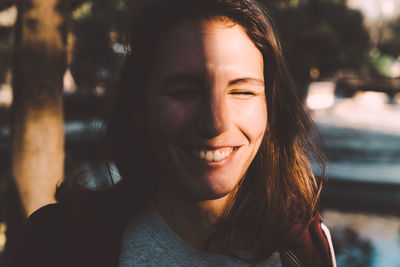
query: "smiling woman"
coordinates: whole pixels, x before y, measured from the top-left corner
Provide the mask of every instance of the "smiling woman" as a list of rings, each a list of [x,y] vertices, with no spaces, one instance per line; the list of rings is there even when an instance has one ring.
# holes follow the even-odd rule
[[[188,266],[234,266],[255,264],[261,266],[335,266],[334,257],[327,228],[322,225],[316,207],[321,186],[313,175],[309,161],[310,156],[317,161],[321,158],[308,137],[313,125],[295,94],[271,23],[262,8],[253,0],[171,0],[167,1],[147,1],[132,8],[135,12],[128,45],[130,49],[121,74],[121,84],[112,116],[107,128],[107,140],[111,159],[117,166],[122,180],[104,191],[90,191],[68,180],[57,191],[58,204],[42,208],[31,216],[20,248],[11,260],[11,266],[22,264],[46,266],[148,266],[159,265]]]
[[[240,26],[231,22],[219,22],[198,19],[179,24],[165,33],[164,44],[160,50],[149,86],[147,109],[150,133],[156,156],[163,169],[168,170],[159,181],[158,187],[163,199],[157,199],[156,203],[166,203],[173,198],[177,198],[182,190],[194,200],[213,199],[223,199],[233,190],[245,173],[258,150],[264,135],[267,123],[267,110],[263,78],[263,60],[262,55]],[[184,199],[176,199],[177,203],[188,204]],[[192,56],[188,57],[185,50],[191,50]],[[169,81],[166,87],[164,81]],[[167,190],[171,193],[165,195]],[[180,189],[176,190],[177,185]]]

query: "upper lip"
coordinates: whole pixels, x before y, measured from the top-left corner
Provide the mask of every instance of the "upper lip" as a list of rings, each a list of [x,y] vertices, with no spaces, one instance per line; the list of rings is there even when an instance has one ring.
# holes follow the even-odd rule
[[[212,145],[214,146],[208,145],[192,145],[188,146],[183,146],[189,149],[206,150],[216,150],[224,148],[236,148],[241,146],[239,145]]]

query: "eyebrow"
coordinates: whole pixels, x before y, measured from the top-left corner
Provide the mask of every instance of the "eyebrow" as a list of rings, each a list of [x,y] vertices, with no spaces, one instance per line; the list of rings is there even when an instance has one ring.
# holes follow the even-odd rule
[[[262,79],[247,77],[243,78],[240,78],[232,80],[229,82],[229,86],[235,85],[246,84],[252,84],[262,86],[264,86],[264,80]]]
[[[162,84],[165,86],[173,85],[179,83],[188,83],[203,84],[204,82],[202,78],[198,76],[191,74],[184,73],[180,73],[178,74],[173,74],[168,76],[163,80]]]
[[[204,78],[200,77],[199,76],[187,73],[180,73],[176,74],[173,74],[168,76],[164,79],[162,83],[164,86],[168,86],[180,83],[192,83],[197,84],[199,85],[204,84]],[[264,81],[263,79],[249,77],[245,77],[243,78],[239,78],[229,81],[228,85],[230,86],[235,85],[248,84],[252,84],[258,86],[265,86]]]

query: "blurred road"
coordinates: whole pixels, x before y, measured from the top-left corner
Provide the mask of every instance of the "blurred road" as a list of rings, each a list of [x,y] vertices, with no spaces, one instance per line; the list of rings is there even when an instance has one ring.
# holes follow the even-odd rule
[[[328,159],[327,170],[328,181],[322,195],[323,218],[325,222],[331,230],[336,251],[338,266],[351,266],[390,267],[400,266],[400,238],[400,94],[391,99],[383,93],[369,92],[360,92],[349,98],[342,98],[334,95],[334,84],[321,83],[314,86],[314,95],[309,100],[310,113],[318,128],[324,140]]]
[[[328,207],[344,210],[374,212],[400,215],[400,94],[390,97],[384,93],[376,92],[356,92],[354,96],[345,98],[335,95],[335,84],[331,82],[318,82],[311,84],[306,102],[311,115],[319,130],[324,141],[328,160],[326,172],[328,183],[323,192],[322,196],[323,204]]]
[[[366,182],[395,184],[400,185],[400,95],[396,96],[398,98],[391,99],[382,93],[370,92],[361,92],[350,98],[341,98],[335,97],[331,107],[323,109],[312,110],[311,115],[317,126],[325,142],[328,159],[327,172],[328,176],[334,179],[348,180],[360,182]]]

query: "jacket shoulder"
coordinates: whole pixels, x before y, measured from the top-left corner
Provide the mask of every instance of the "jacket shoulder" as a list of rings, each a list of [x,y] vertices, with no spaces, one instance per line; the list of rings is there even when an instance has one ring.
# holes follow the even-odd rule
[[[291,241],[291,244],[288,248],[281,251],[281,257],[283,266],[288,267],[312,266],[319,267],[323,267],[327,266],[332,267],[336,267],[336,263],[335,256],[330,234],[328,229],[322,222],[321,216],[318,212],[309,225],[301,234],[295,235]]]
[[[18,247],[11,255],[6,262],[6,266],[10,267],[19,266],[114,266],[118,263],[122,233],[122,228],[117,225],[105,224],[100,215],[94,219],[89,219],[76,215],[70,207],[62,203],[46,205],[33,213],[28,219]]]
[[[68,227],[68,216],[64,206],[58,204],[49,204],[39,209],[29,216],[27,220],[23,231],[18,242],[18,245],[6,260],[6,266],[37,266],[41,265],[46,266],[47,258],[54,253],[59,254],[64,249],[66,244],[62,242],[63,233]]]
[[[29,228],[38,227],[39,229],[43,228],[42,231],[49,231],[50,229],[47,227],[57,224],[64,224],[68,222],[64,219],[68,218],[69,213],[64,205],[57,203],[53,204],[49,204],[40,208],[30,215],[26,223],[28,230]]]

